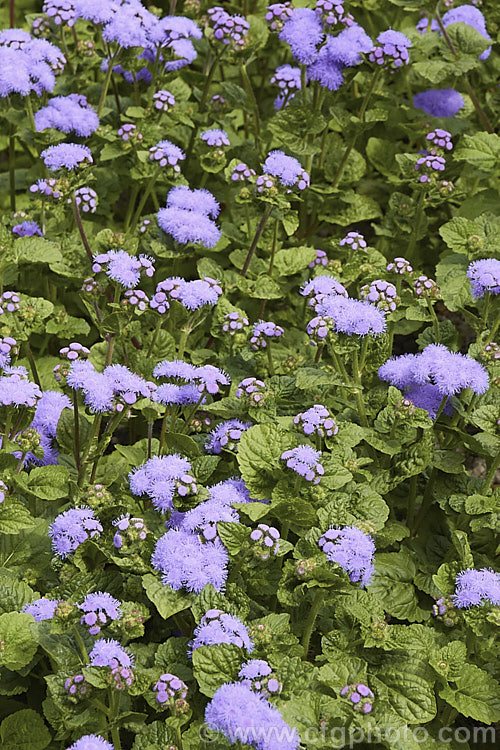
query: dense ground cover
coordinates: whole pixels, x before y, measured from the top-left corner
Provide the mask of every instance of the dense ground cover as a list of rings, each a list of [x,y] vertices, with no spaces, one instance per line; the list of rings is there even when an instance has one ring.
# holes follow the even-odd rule
[[[500,714],[499,654],[500,596],[498,465],[500,461],[500,319],[498,57],[495,47],[500,11],[494,0],[475,6],[407,0],[266,4],[252,0],[212,8],[199,0],[148,8],[134,0],[32,0],[2,9],[0,40],[1,151],[0,300],[0,734],[2,749],[193,750],[234,746],[271,750],[354,747],[415,748],[493,747]]]

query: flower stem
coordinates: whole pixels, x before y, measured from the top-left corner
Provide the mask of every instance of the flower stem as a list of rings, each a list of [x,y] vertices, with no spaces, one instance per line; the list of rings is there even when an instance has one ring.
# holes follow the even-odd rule
[[[76,200],[74,193],[72,199],[72,204],[76,222],[87,256],[91,263],[93,262],[93,256],[83,225],[80,212]]]
[[[271,213],[272,206],[267,206],[263,215],[258,225],[253,239],[250,247],[243,267],[239,275],[246,276],[247,271],[253,255],[256,248],[261,235],[268,220]]]
[[[311,637],[316,619],[320,609],[326,591],[322,588],[318,588],[315,594],[307,619],[305,625],[301,643],[304,650],[303,659],[307,659]]]
[[[10,199],[10,206],[12,211],[16,212],[16,196],[15,173],[15,137],[13,129],[13,125],[10,125],[9,146],[9,177]]]
[[[157,322],[151,340],[150,344],[147,351],[147,358],[151,357],[152,352],[156,343],[161,327],[162,322],[162,318],[160,317]]]
[[[108,67],[106,71],[105,77],[97,109],[97,114],[100,118],[101,111],[104,105],[112,74],[114,65],[118,57],[120,51],[119,47],[116,52],[108,59]]]
[[[161,168],[157,166],[157,168],[147,184],[145,189],[142,195],[132,220],[129,227],[135,227],[143,209],[146,202],[152,190],[159,175]],[[129,233],[130,229],[126,232]]]
[[[41,384],[34,357],[28,340],[26,340],[26,352],[27,356],[35,383],[41,388]]]
[[[33,109],[30,94],[28,94],[24,99],[30,123],[31,128],[34,133],[38,132],[37,131],[35,123]]]
[[[422,503],[416,518],[412,529],[411,530],[412,536],[415,536],[423,520],[428,513],[432,501],[434,485],[437,477],[437,469],[434,467],[431,472],[424,492]]]
[[[268,370],[270,378],[271,377],[273,377],[275,373],[274,369],[274,365],[272,355],[272,348],[271,341],[268,341],[266,349],[267,351]]]
[[[78,630],[76,625],[72,625],[72,631],[74,635],[76,641],[80,649],[84,663],[89,665],[89,659],[88,655],[87,650]]]
[[[486,475],[481,492],[484,496],[490,488],[497,471],[500,465],[500,449],[492,460],[490,467]]]
[[[354,389],[354,394],[359,415],[361,424],[364,427],[368,427],[368,421],[365,408],[363,396],[361,389],[361,384],[357,349],[353,349],[353,361],[352,365],[353,377],[354,382],[358,388]]]
[[[256,148],[258,153],[260,150],[260,118],[258,105],[248,73],[245,64],[241,63],[240,66],[240,72],[244,89],[251,103],[253,111],[253,124]]]
[[[415,507],[417,491],[417,475],[415,475],[410,478],[409,495],[408,507],[406,523],[407,527],[411,529],[413,525],[414,521]]]
[[[436,344],[439,344],[440,340],[439,323],[435,312],[434,307],[429,297],[426,297],[426,301],[429,312],[431,316],[434,332],[435,340]]]
[[[485,342],[485,346],[489,344],[494,338],[498,329],[500,326],[500,313],[499,313],[493,326],[488,337],[487,341]]]
[[[76,388],[73,392],[74,425],[74,452],[76,465],[78,470],[80,469],[80,440],[79,419],[78,398]]]
[[[278,233],[279,219],[275,219],[273,238],[271,252],[270,264],[269,266],[268,275],[272,277],[273,270],[274,266],[275,254],[276,250]]]
[[[421,189],[418,199],[415,214],[415,219],[410,238],[406,254],[409,261],[412,262],[414,252],[420,229],[424,210],[424,203],[426,195],[426,191]]]

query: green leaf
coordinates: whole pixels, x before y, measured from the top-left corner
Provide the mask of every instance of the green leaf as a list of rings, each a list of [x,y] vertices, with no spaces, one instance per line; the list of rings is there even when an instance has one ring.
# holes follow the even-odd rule
[[[313,262],[316,256],[316,251],[313,247],[301,246],[291,248],[281,249],[276,253],[275,262],[275,268],[280,276],[291,276],[307,268],[309,263]]]
[[[37,650],[38,645],[31,632],[31,626],[34,622],[33,616],[25,613],[13,612],[0,614],[0,640],[4,642],[5,647],[0,650],[0,666],[4,666],[8,669],[13,670],[19,670],[30,662]]]
[[[387,698],[393,711],[409,724],[418,724],[432,721],[436,714],[436,704],[433,687],[432,672],[426,664],[415,659],[410,661],[399,658],[389,658],[387,666],[377,670],[374,679],[374,688],[380,687],[381,695],[387,692]]]
[[[30,473],[27,484],[28,491],[39,498],[47,500],[53,500],[67,496],[68,490],[69,472],[64,466],[43,466],[33,468]]]
[[[458,675],[453,677],[454,687],[448,685],[439,689],[439,696],[462,715],[487,724],[491,724],[500,721],[500,684],[487,672],[472,664],[463,664]]]
[[[470,282],[466,274],[469,263],[467,256],[459,254],[454,254],[445,257],[436,267],[436,281],[440,289],[442,298],[449,310],[456,311],[471,303],[472,301]]]
[[[14,243],[13,248],[10,254],[14,256],[15,261],[19,264],[38,263],[45,263],[50,264],[62,261],[62,255],[59,246],[55,243],[41,237],[34,236],[32,237],[20,237]]]
[[[465,472],[464,465],[465,456],[454,451],[440,450],[436,450],[433,455],[431,463],[435,467],[446,473],[455,474],[460,474]]]
[[[164,442],[167,448],[175,452],[179,452],[187,456],[192,457],[199,456],[200,452],[197,444],[190,436],[179,433],[166,432],[164,438]]]
[[[223,684],[237,681],[238,673],[245,658],[245,651],[234,644],[223,643],[219,645],[201,646],[193,651],[193,672],[202,693],[211,698],[217,689]]]
[[[22,709],[6,717],[2,722],[0,726],[0,743],[3,750],[43,750],[51,743],[51,736],[41,716],[35,711],[31,709]]]
[[[9,498],[4,501],[0,506],[0,534],[17,534],[20,530],[29,528],[33,526],[34,520],[25,506],[19,501]]]
[[[279,284],[266,274],[261,274],[255,281],[250,281],[249,294],[250,297],[258,299],[283,299],[283,292]]]
[[[491,42],[487,39],[477,30],[470,24],[463,22],[449,24],[446,28],[447,33],[454,47],[457,52],[466,55],[470,55],[477,58],[480,55],[490,46]]]
[[[251,496],[260,499],[269,498],[276,483],[276,471],[279,467],[279,460],[282,453],[290,447],[294,436],[288,434],[275,425],[266,423],[254,426],[244,432],[240,440],[237,457],[238,464],[243,478],[250,492]]]
[[[155,721],[141,729],[140,733],[136,734],[132,750],[164,750],[168,747],[174,745],[177,741],[177,733],[174,727],[170,727],[163,721]]]
[[[176,591],[169,586],[162,584],[153,574],[145,574],[142,578],[143,587],[149,600],[155,605],[161,617],[166,620],[173,615],[190,607],[195,599],[194,594],[187,593],[181,590]]]
[[[18,581],[11,572],[3,571],[0,574],[0,613],[7,613],[15,610],[19,611],[26,603],[30,602],[35,598],[34,593],[30,586],[23,581]]]
[[[462,135],[458,146],[454,152],[454,159],[460,161],[464,161],[482,172],[489,173],[497,167],[500,154],[500,138],[497,134],[481,131],[472,135]]]
[[[366,155],[376,170],[386,177],[390,177],[394,171],[394,157],[398,150],[398,146],[393,141],[385,140],[378,138],[372,137],[368,139],[366,150]]]
[[[219,521],[217,524],[217,532],[223,544],[231,555],[234,556],[238,555],[245,546],[247,546],[250,536],[251,530],[247,527],[240,523],[236,522]]]
[[[416,567],[410,552],[405,548],[396,553],[385,553],[377,554],[375,562],[375,574],[370,585],[370,592],[376,596],[386,612],[395,617],[402,620],[408,619],[410,622],[421,621],[428,618],[429,612],[420,608],[418,602],[413,581],[416,574]]]

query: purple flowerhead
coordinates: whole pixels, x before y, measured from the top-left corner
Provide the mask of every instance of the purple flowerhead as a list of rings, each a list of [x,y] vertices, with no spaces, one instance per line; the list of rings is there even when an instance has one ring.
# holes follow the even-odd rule
[[[124,142],[135,141],[139,141],[143,139],[143,135],[138,131],[136,124],[129,123],[125,123],[118,129],[117,134]]]
[[[455,593],[451,597],[456,607],[460,609],[483,605],[488,602],[496,606],[500,606],[500,574],[488,568],[483,568],[479,570],[473,569],[463,570],[457,575],[455,585]]]
[[[40,155],[43,160],[46,167],[51,171],[56,171],[62,169],[72,170],[85,165],[93,163],[92,155],[89,148],[80,144],[70,143],[61,143],[63,144],[53,145],[42,151]]]
[[[340,295],[348,298],[348,293],[344,286],[334,277],[327,275],[319,275],[309,280],[300,290],[301,295],[309,297],[308,305],[315,308],[320,303],[327,297],[334,295]]]
[[[53,619],[59,600],[55,599],[49,599],[45,597],[42,597],[28,604],[25,604],[21,610],[23,612],[33,615],[36,622]]]
[[[450,118],[455,116],[464,106],[465,102],[461,94],[453,89],[448,88],[446,89],[433,89],[418,93],[413,98],[414,107],[423,110],[426,114],[441,118],[444,117]]]
[[[447,627],[452,627],[457,624],[459,616],[457,609],[452,597],[442,597],[437,599],[432,608],[433,615]]]
[[[151,500],[154,508],[161,512],[167,512],[172,509],[174,496],[186,497],[196,494],[198,490],[194,477],[190,474],[191,466],[190,462],[178,454],[173,454],[166,456],[158,456],[150,459],[129,474],[131,492],[139,496],[146,494]]]
[[[195,379],[199,393],[204,393],[206,392],[214,395],[220,392],[221,387],[229,385],[231,381],[229,376],[227,373],[212,365],[205,365],[196,368]]]
[[[236,393],[236,398],[247,398],[250,406],[257,407],[261,406],[264,404],[266,392],[266,387],[264,382],[254,377],[249,377],[239,382]]]
[[[193,243],[202,245],[208,248],[215,247],[221,236],[221,232],[213,220],[217,217],[220,211],[220,205],[209,191],[204,189],[191,190],[188,186],[178,186],[171,189],[167,197],[166,207],[159,210],[157,215],[159,227],[181,244]]]
[[[11,313],[15,312],[19,310],[20,297],[16,292],[10,291],[4,291],[0,296],[0,316],[5,311]]]
[[[275,109],[280,109],[288,104],[289,101],[294,98],[295,94],[301,88],[301,71],[299,67],[286,64],[278,67],[270,79],[271,84],[278,86],[279,90],[279,94],[275,100],[274,105]]]
[[[31,427],[51,438],[55,438],[56,436],[58,422],[63,410],[72,406],[70,399],[64,394],[60,392],[47,390],[43,392],[37,404]]]
[[[114,750],[114,746],[109,742],[105,740],[102,736],[93,734],[82,735],[76,742],[67,748],[67,750]]]
[[[50,197],[57,201],[61,197],[61,193],[58,188],[59,184],[55,178],[49,178],[45,179],[39,179],[29,187],[31,193],[41,193],[42,201],[44,197]]]
[[[184,514],[180,526],[183,530],[191,533],[200,535],[204,541],[212,541],[218,538],[217,533],[217,523],[221,521],[232,522],[239,522],[239,516],[237,511],[227,504],[219,502],[217,499],[211,498],[201,503]]]
[[[236,645],[250,653],[254,650],[254,644],[244,623],[235,616],[223,612],[217,609],[210,609],[204,615],[194,632],[194,637],[189,646],[190,653],[202,646],[218,645],[224,643],[232,644]]]
[[[381,279],[370,282],[372,283],[363,286],[360,290],[360,297],[373,304],[378,308],[388,313],[396,310],[399,300],[396,287],[391,283]]]
[[[422,183],[434,182],[440,174],[437,173],[444,171],[446,167],[446,161],[445,157],[430,153],[420,157],[417,161],[414,169],[421,174],[419,174],[418,181]]]
[[[156,693],[156,699],[161,704],[167,703],[173,701],[180,700],[184,701],[186,698],[188,690],[187,686],[178,676],[168,673],[163,673],[155,684],[153,689]]]
[[[171,529],[158,539],[151,560],[152,568],[162,573],[162,583],[176,590],[185,589],[191,592],[200,593],[206,584],[211,584],[217,591],[221,591],[224,587],[227,576],[228,552],[217,537],[214,541],[202,541],[197,534],[178,529]]]
[[[283,719],[278,709],[269,703],[265,697],[254,691],[248,686],[242,683],[224,683],[215,693],[205,710],[205,722],[209,728],[220,732],[232,743],[238,738],[245,737],[245,743],[261,750],[298,750],[300,743],[300,738],[296,729],[292,729]],[[278,736],[280,741],[275,741]]]
[[[426,140],[435,147],[442,150],[447,151],[451,151],[453,148],[452,137],[450,132],[441,128],[436,128],[432,131],[426,135]]]
[[[72,133],[80,137],[87,138],[99,128],[99,119],[96,113],[85,97],[80,94],[71,94],[67,96],[58,96],[50,99],[47,105],[39,109],[34,115],[35,125],[38,132],[51,128],[67,134]]]
[[[491,258],[474,261],[470,264],[467,271],[467,276],[471,283],[471,292],[476,299],[480,299],[487,293],[495,295],[500,294],[500,260]]]
[[[230,45],[236,50],[242,49],[246,42],[245,38],[250,29],[250,25],[244,16],[237,15],[232,15],[228,13],[220,6],[216,6],[208,9],[208,15],[213,26],[213,35],[215,40],[226,45]]]
[[[326,339],[333,331],[333,322],[331,318],[327,316],[316,316],[311,319],[307,325],[306,330],[311,345],[320,345],[324,344]]]
[[[132,545],[137,542],[141,542],[145,540],[149,532],[142,518],[130,518],[130,513],[127,513],[112,521],[112,524],[117,530],[114,535],[113,540],[114,548],[119,549]]]
[[[250,537],[252,544],[252,550],[255,557],[260,560],[267,561],[271,555],[275,556],[279,550],[280,533],[277,529],[264,523],[261,523],[251,532]]]
[[[127,668],[132,666],[134,661],[133,657],[127,650],[123,648],[119,642],[113,639],[105,639],[101,638],[96,640],[92,649],[89,654],[90,666],[107,667],[114,669],[121,666]]]
[[[295,448],[285,451],[280,458],[286,462],[286,466],[294,471],[300,476],[304,477],[308,481],[317,484],[321,481],[321,478],[324,473],[324,469],[320,462],[321,455],[321,451],[314,450],[311,446],[305,445],[301,445]]]
[[[56,26],[65,25],[71,28],[74,24],[76,19],[75,4],[75,0],[44,0],[42,8],[43,11],[51,20]]]
[[[97,193],[91,188],[86,186],[77,189],[74,194],[76,205],[85,213],[95,213],[97,207],[98,199]],[[69,199],[67,203],[71,202]]]
[[[42,393],[38,385],[29,381],[25,372],[16,371],[21,368],[14,368],[12,374],[6,374],[0,377],[0,405],[18,407],[22,406],[33,407],[41,397]],[[5,372],[9,373],[8,367]]]
[[[285,22],[279,34],[280,40],[289,44],[292,54],[301,65],[308,65],[314,62],[320,45],[324,39],[324,35],[323,26],[320,19],[313,9],[307,8],[294,8],[289,17]]]
[[[303,412],[295,416],[293,420],[295,425],[307,436],[316,435],[320,437],[330,437],[337,434],[339,428],[329,411],[324,405],[317,404]]]
[[[282,691],[282,686],[276,678],[272,671],[271,667],[267,661],[259,659],[252,659],[242,666],[238,676],[242,684],[264,697],[278,694]]]
[[[347,248],[354,251],[358,250],[362,250],[366,252],[367,244],[365,239],[363,235],[354,231],[352,231],[347,233],[345,237],[338,242],[340,247],[347,246]]]
[[[205,449],[207,453],[214,454],[218,454],[225,450],[236,453],[238,449],[238,443],[243,433],[253,425],[249,422],[243,422],[237,419],[231,419],[217,425],[210,433],[205,444]]]
[[[253,331],[250,340],[250,348],[255,351],[267,348],[269,341],[275,338],[280,338],[284,333],[284,329],[271,321],[265,321],[259,320],[253,327]]]
[[[168,112],[171,107],[175,106],[175,97],[167,90],[160,90],[153,95],[153,106],[157,111]]]
[[[282,3],[275,3],[267,6],[267,11],[264,19],[268,22],[271,31],[281,31],[285,22],[291,15],[293,7],[291,2],[286,1]]]
[[[316,256],[315,260],[308,264],[308,268],[314,268],[319,265],[324,266],[328,265],[328,257],[326,252],[320,249],[316,249]]]
[[[213,147],[231,146],[227,133],[224,130],[218,129],[210,129],[202,132],[200,137],[208,146]]]
[[[345,686],[340,692],[340,695],[348,700],[356,711],[360,711],[365,714],[372,712],[373,702],[375,697],[372,691],[367,686],[362,683],[354,683]]]
[[[348,574],[351,582],[360,582],[362,588],[368,585],[374,572],[373,562],[375,550],[375,545],[371,536],[355,526],[347,526],[342,529],[336,528],[331,528],[323,534],[318,543],[320,547],[327,556],[328,560],[339,564]]]
[[[241,331],[249,325],[248,319],[243,315],[235,311],[224,315],[224,321],[222,325],[222,330],[232,336]]]
[[[334,328],[337,333],[344,333],[350,336],[355,335],[363,336],[368,335],[380,335],[385,331],[386,327],[385,313],[370,303],[337,295],[326,297],[316,308],[318,314],[332,319]]]
[[[78,548],[78,546],[90,538],[99,537],[103,530],[99,521],[95,516],[93,511],[90,508],[82,507],[67,510],[57,516],[54,521],[49,527],[49,536],[51,537],[52,547],[55,554],[64,559]]]
[[[100,633],[101,627],[106,626],[109,620],[116,620],[120,618],[122,614],[119,601],[106,592],[95,592],[87,595],[81,604],[77,607],[85,613],[80,620],[80,624],[87,626],[91,635],[96,635]]]
[[[0,368],[3,369],[10,364],[12,355],[17,355],[18,351],[17,340],[11,337],[7,336],[0,339]]]
[[[491,38],[487,32],[485,19],[481,11],[473,5],[467,4],[449,10],[442,16],[442,23],[445,28],[452,24],[459,23],[464,23],[471,26],[483,36],[487,41],[491,41]],[[479,60],[484,60],[489,57],[491,50],[491,46],[479,55]]]
[[[440,290],[435,281],[424,275],[421,275],[414,279],[412,285],[415,292],[418,297],[425,298],[427,297],[436,298],[440,296]]]
[[[354,22],[353,16],[349,13],[347,13],[344,7],[344,0],[316,0],[315,11],[327,29],[332,26],[336,27],[337,25],[341,24],[347,27],[352,26]]]
[[[230,178],[232,182],[244,182],[252,180],[256,176],[256,172],[252,169],[245,163],[241,162],[235,166],[231,174]]]
[[[180,167],[179,162],[186,158],[185,154],[178,146],[167,140],[162,140],[149,149],[149,159],[159,166],[162,167],[169,167],[175,174],[180,173]]]
[[[127,290],[125,293],[121,303],[124,308],[131,308],[140,313],[146,311],[150,303],[148,295],[143,291],[139,289],[135,289],[131,290]]]
[[[386,269],[388,272],[400,275],[412,275],[413,269],[409,262],[405,258],[401,257],[395,257],[394,260],[387,265]]]
[[[411,42],[403,33],[388,29],[377,36],[377,43],[367,58],[373,63],[380,66],[384,65],[391,70],[396,70],[409,62],[409,55],[408,50],[411,46]]]
[[[66,679],[64,683],[64,688],[72,702],[77,702],[78,698],[83,698],[88,692],[89,688],[85,681],[84,675],[80,673],[71,676]],[[95,747],[99,747],[96,743]]]
[[[12,232],[20,237],[31,237],[36,235],[43,236],[42,230],[36,221],[28,220],[16,225],[12,228]]]
[[[288,187],[296,186],[299,190],[303,190],[310,185],[310,179],[308,174],[302,167],[299,161],[293,157],[285,155],[283,151],[275,150],[269,153],[263,165],[263,173],[279,178],[281,185]]]
[[[131,256],[124,250],[111,250],[106,253],[94,255],[92,269],[94,273],[105,272],[108,277],[127,289],[133,288],[138,285],[142,272],[148,277],[154,276],[154,260],[148,256],[143,255],[137,256]]]

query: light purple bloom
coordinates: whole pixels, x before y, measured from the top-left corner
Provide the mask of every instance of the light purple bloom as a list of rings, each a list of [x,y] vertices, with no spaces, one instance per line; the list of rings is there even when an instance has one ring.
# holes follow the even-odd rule
[[[153,107],[159,111],[168,112],[170,108],[175,105],[175,97],[167,90],[160,90],[153,95]]]
[[[119,642],[113,639],[104,639],[102,638],[95,641],[94,645],[89,654],[90,666],[109,667],[113,670],[120,666],[128,668],[133,665],[133,656],[121,646]]]
[[[361,582],[362,587],[368,586],[374,572],[373,558],[374,560],[375,546],[372,537],[355,526],[347,526],[342,529],[336,528],[331,528],[323,534],[318,543],[320,547],[327,556],[329,561],[338,563],[348,574],[352,582]]]
[[[500,574],[488,568],[483,568],[479,570],[473,569],[463,570],[456,576],[455,593],[452,597],[455,606],[461,609],[484,604],[488,602],[496,606],[500,606]]]
[[[317,451],[308,445],[301,445],[295,448],[285,451],[280,458],[286,462],[286,466],[294,471],[300,476],[304,477],[308,481],[317,484],[321,481],[321,477],[324,473],[324,469],[320,462],[321,455],[321,451]]]
[[[68,509],[57,516],[54,521],[49,527],[49,533],[52,543],[52,548],[57,555],[63,559],[76,550],[78,546],[90,538],[96,537],[98,538],[103,530],[99,520],[95,517],[94,513],[90,508],[82,507]]]
[[[16,372],[12,374],[6,374],[0,377],[0,404],[6,406],[12,406],[16,407],[23,406],[33,407],[41,397],[42,393],[38,385],[29,381],[24,375]]]
[[[363,286],[360,290],[360,296],[380,309],[386,312],[395,312],[398,302],[397,289],[393,284],[382,279],[378,279],[373,281],[369,284]]]
[[[339,428],[329,411],[324,405],[316,404],[304,412],[300,413],[294,417],[294,424],[297,425],[306,436],[317,435],[321,437],[330,436],[337,434]]]
[[[175,590],[185,589],[192,592],[200,593],[206,584],[211,584],[217,591],[221,591],[224,587],[227,575],[228,552],[217,537],[214,541],[202,542],[198,536],[183,530],[169,529],[157,542],[151,560],[152,567],[162,573],[162,582]]]
[[[190,473],[191,465],[189,461],[178,454],[173,454],[166,456],[157,456],[150,459],[129,474],[131,492],[139,496],[145,494],[152,500],[153,507],[160,512],[167,512],[173,508],[173,499],[176,493],[182,498],[197,493],[197,486],[193,477]]]
[[[43,236],[42,230],[36,221],[28,220],[16,225],[12,228],[12,232],[17,235],[21,237],[31,237],[36,235]]]
[[[202,132],[200,137],[208,146],[213,147],[231,146],[227,132],[220,129],[210,129]]]
[[[471,290],[473,295],[476,299],[480,299],[488,292],[494,295],[500,294],[500,260],[491,258],[474,261],[470,264],[467,271],[467,276],[471,283]]]
[[[73,170],[80,166],[93,162],[92,154],[89,148],[80,144],[70,143],[64,143],[56,145],[50,146],[39,154],[43,160],[46,167],[51,171],[56,171],[62,169]]]
[[[87,595],[83,601],[78,607],[85,613],[80,620],[80,624],[88,626],[90,635],[96,635],[100,633],[101,627],[108,623],[108,619],[112,620],[116,620],[120,618],[122,613],[120,607],[120,602],[107,592],[95,592]]]
[[[368,55],[368,59],[379,66],[384,64],[388,67],[394,70],[399,68],[404,65],[408,64],[409,60],[408,48],[411,47],[411,41],[403,33],[389,29],[378,35],[377,39],[378,45],[373,46],[373,51]]]
[[[213,220],[217,217],[220,211],[220,206],[214,197],[208,190],[202,189],[191,190],[188,186],[173,187],[168,194],[166,208],[160,209],[157,215],[160,228],[167,233],[172,235],[177,242],[184,244],[191,242],[203,245],[208,248],[215,246],[221,236],[221,232]]]
[[[280,338],[284,333],[284,329],[280,326],[271,321],[267,321],[259,320],[253,327],[252,336],[250,339],[250,348],[256,351],[267,348],[268,344],[268,341],[274,338]]]
[[[87,101],[86,97],[80,94],[71,94],[67,96],[58,96],[51,99],[48,104],[37,111],[34,117],[37,131],[42,131],[47,128],[51,128],[67,134],[72,132],[81,137],[88,137],[99,128],[99,119],[95,111]]]
[[[142,272],[148,277],[154,276],[154,260],[148,256],[143,255],[137,256],[131,256],[124,250],[111,250],[106,253],[94,255],[92,269],[94,273],[105,272],[109,278],[117,282],[125,288],[133,288],[138,285]]]
[[[45,597],[42,597],[28,604],[25,604],[21,610],[23,612],[33,615],[36,622],[53,619],[59,600],[55,599],[49,599]]]
[[[174,173],[180,173],[180,167],[179,162],[186,158],[185,153],[178,146],[167,140],[162,140],[149,149],[149,159],[161,167],[171,167]]]
[[[339,242],[339,246],[346,246],[352,250],[356,250],[360,249],[366,252],[367,244],[363,235],[355,231],[351,231],[341,240]]]
[[[99,735],[90,734],[88,735],[84,735],[66,749],[68,750],[114,750],[114,746]]]
[[[384,312],[368,302],[361,301],[337,295],[325,297],[315,308],[320,315],[332,318],[334,328],[337,333],[344,333],[348,335],[379,335],[385,331],[386,323]]]
[[[43,431],[51,438],[55,438],[57,431],[57,425],[63,410],[72,407],[71,400],[62,392],[48,390],[43,392],[37,404],[31,427],[38,431]]]
[[[473,5],[463,5],[456,8],[452,8],[445,13],[442,18],[443,25],[445,28],[452,24],[458,23],[462,22],[472,27],[482,35],[487,41],[491,41],[491,38],[487,32],[485,19],[481,11]],[[488,58],[491,52],[491,46],[479,55],[479,60],[484,60]]]
[[[304,65],[308,65],[315,61],[319,46],[322,42],[324,38],[324,34],[321,21],[315,11],[309,8],[296,8],[292,10],[289,18],[285,21],[284,25],[279,35],[280,40],[289,44],[292,53],[299,63]]]
[[[308,173],[302,167],[299,161],[293,157],[285,155],[283,151],[277,150],[269,152],[263,165],[263,170],[264,174],[268,174],[279,178],[281,184],[288,187],[293,186],[297,186],[300,191],[309,186],[310,180]]]
[[[205,710],[205,722],[210,729],[220,731],[232,744],[243,737],[246,744],[261,750],[297,750],[301,741],[297,731],[286,724],[277,708],[273,706],[261,695],[255,692],[243,683],[225,683],[217,690]]]
[[[201,503],[194,508],[185,513],[182,520],[181,529],[188,532],[202,536],[205,541],[212,541],[218,538],[217,533],[217,524],[219,521],[234,522],[239,522],[239,516],[237,511],[232,508],[228,504],[222,503],[213,498]]]
[[[334,277],[327,275],[319,275],[309,280],[300,290],[301,295],[306,296],[310,298],[308,302],[309,306],[315,307],[327,297],[334,295],[340,295],[348,298],[348,293],[344,286]]]
[[[205,444],[206,453],[217,454],[221,453],[223,449],[228,451],[237,452],[238,447],[238,443],[243,433],[253,425],[249,422],[243,422],[237,419],[231,419],[221,423],[210,432]]]
[[[449,118],[453,117],[463,108],[465,103],[461,94],[455,90],[450,88],[444,89],[433,89],[418,93],[413,98],[414,107],[421,109],[427,114],[440,118],[445,117]]]
[[[75,4],[74,0],[44,0],[42,9],[53,22],[56,26],[65,25],[71,28],[74,24],[76,19]]]
[[[218,645],[222,643],[234,644],[250,653],[254,650],[254,644],[244,623],[234,615],[227,614],[220,610],[216,609],[210,609],[204,615],[194,632],[194,637],[189,646],[189,653],[202,646]]]

